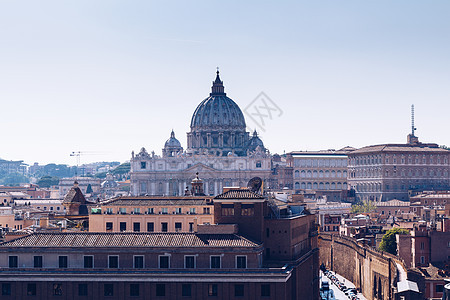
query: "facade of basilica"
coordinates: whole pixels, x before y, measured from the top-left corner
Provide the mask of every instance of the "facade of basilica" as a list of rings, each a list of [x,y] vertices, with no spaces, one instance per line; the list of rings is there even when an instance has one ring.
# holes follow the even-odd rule
[[[149,154],[143,147],[138,154],[132,153],[131,164],[131,194],[136,195],[168,195],[173,196],[184,195],[186,188],[190,190],[190,184],[198,171],[204,183],[204,194],[209,195],[219,195],[224,187],[241,187],[246,186],[248,181],[255,176],[262,178],[265,183],[269,183],[272,168],[271,155],[255,131],[251,136],[246,130],[246,124],[244,116],[238,105],[231,99],[227,97],[218,71],[209,97],[202,101],[195,110],[191,120],[190,130],[187,134],[187,149],[184,150],[172,131],[170,137],[165,143],[161,156],[155,155],[153,151]]]

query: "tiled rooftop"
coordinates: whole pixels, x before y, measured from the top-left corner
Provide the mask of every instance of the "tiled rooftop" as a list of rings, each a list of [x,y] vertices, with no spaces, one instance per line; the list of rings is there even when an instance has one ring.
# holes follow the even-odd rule
[[[204,205],[208,204],[206,197],[177,197],[179,198],[173,197],[169,198],[169,197],[125,197],[124,198],[114,199],[107,202],[102,203],[103,206],[169,206],[173,205],[180,206]]]
[[[232,234],[206,234],[184,233],[91,233],[83,232],[81,233],[36,233],[1,244],[0,247],[37,247],[50,248],[59,247],[63,248],[80,247],[86,248],[103,247],[116,247],[120,248],[125,247],[159,247],[163,248],[172,247],[190,247],[194,248],[199,247],[257,247],[259,245],[238,235]]]
[[[419,143],[421,144],[386,144],[367,146],[354,151],[350,153],[350,155],[363,153],[380,152],[428,152],[445,154],[449,154],[450,151],[442,148],[439,148],[437,144],[425,144]]]
[[[226,192],[215,197],[214,199],[264,199],[264,197],[258,194],[246,189],[233,189]]]

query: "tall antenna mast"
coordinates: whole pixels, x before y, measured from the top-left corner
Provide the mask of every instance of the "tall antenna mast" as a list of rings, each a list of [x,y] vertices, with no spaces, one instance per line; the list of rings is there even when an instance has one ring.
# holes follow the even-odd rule
[[[411,120],[412,132],[412,136],[416,136],[414,134],[416,129],[414,125],[414,104],[412,104],[411,107]]]

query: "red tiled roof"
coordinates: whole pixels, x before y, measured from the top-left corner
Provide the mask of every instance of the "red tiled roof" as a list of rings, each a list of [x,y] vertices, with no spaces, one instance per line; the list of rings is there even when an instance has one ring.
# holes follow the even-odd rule
[[[91,233],[83,232],[81,233],[36,233],[7,242],[0,244],[0,247],[34,247],[53,248],[62,247],[60,248],[73,247],[93,248],[100,247],[115,247],[119,248],[126,247],[154,247],[158,248],[177,247],[255,247],[259,245],[243,237],[233,234],[206,234],[184,233]]]
[[[264,199],[264,197],[258,194],[246,189],[234,189],[226,192],[222,194],[216,196],[214,199]]]
[[[450,151],[442,148],[439,148],[437,144],[424,144],[421,143],[417,144],[386,144],[367,146],[354,151],[349,154],[350,155],[362,153],[383,152],[433,152],[445,154],[449,154]]]

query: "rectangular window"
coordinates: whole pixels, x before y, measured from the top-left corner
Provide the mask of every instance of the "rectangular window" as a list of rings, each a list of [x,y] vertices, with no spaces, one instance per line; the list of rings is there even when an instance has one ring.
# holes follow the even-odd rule
[[[159,268],[169,268],[170,264],[170,261],[169,256],[165,255],[160,255],[159,258]]]
[[[182,214],[182,208],[175,208],[175,214]]]
[[[42,268],[43,264],[43,257],[41,256],[35,256],[33,257],[34,263],[34,268]]]
[[[234,287],[235,293],[235,297],[240,297],[244,296],[244,285],[242,284],[235,284]]]
[[[204,207],[203,210],[203,214],[210,214],[210,208],[208,207]]]
[[[148,208],[147,210],[147,214],[154,214],[154,208]]]
[[[9,256],[9,268],[18,268],[18,256]]]
[[[119,214],[126,214],[126,208],[121,207],[120,209],[119,207]]]
[[[437,284],[436,287],[436,292],[439,293],[443,293],[443,289],[444,285],[440,284]]]
[[[84,256],[84,268],[93,268],[94,266],[94,257],[92,256]]]
[[[261,287],[261,296],[264,297],[269,297],[270,295],[270,284],[262,284]]]
[[[163,232],[167,232],[168,230],[168,223],[166,222],[162,222],[161,225],[161,231]]]
[[[236,268],[245,268],[243,269],[247,268],[247,257],[245,256],[236,256]]]
[[[133,231],[136,232],[140,232],[140,222],[134,222],[133,225]]]
[[[420,258],[420,263],[423,264],[425,263],[425,258],[426,257],[422,256]]]
[[[141,162],[141,169],[146,169],[146,162]]]
[[[254,204],[242,204],[241,207],[241,215],[244,216],[253,216],[254,214]]]
[[[57,283],[53,284],[53,295],[57,296],[61,296],[62,294],[62,284],[60,283]]]
[[[176,222],[175,225],[175,231],[178,232],[182,230],[182,223],[180,222]]]
[[[152,222],[147,222],[147,232],[154,232],[154,223]]]
[[[130,296],[135,297],[141,296],[140,295],[140,288],[139,284],[130,284]]]
[[[164,297],[166,295],[165,290],[165,284],[156,284],[156,296],[160,297]]]
[[[105,283],[104,286],[104,296],[114,296],[114,285],[110,283]]]
[[[185,297],[191,297],[191,292],[192,288],[191,284],[182,284],[182,296]]]
[[[420,249],[423,250],[424,250],[424,242],[421,242],[420,245]]]
[[[161,208],[161,214],[168,214],[168,208]]]
[[[78,284],[78,296],[88,296],[88,285],[85,283],[80,283],[82,284]]]
[[[106,231],[112,231],[113,229],[113,223],[111,222],[106,222]]]
[[[121,232],[126,231],[126,222],[120,222],[120,230]]]
[[[185,258],[185,268],[195,268],[195,256],[191,255],[186,255]]]
[[[119,257],[117,256],[108,256],[108,268],[119,268]]]
[[[216,284],[208,284],[208,296],[218,296],[218,285]]]
[[[221,268],[221,256],[210,256],[210,268]]]
[[[192,214],[196,214],[196,208],[189,208],[189,213]]]
[[[189,224],[189,232],[193,232],[194,228],[193,225],[195,224],[191,222]]]
[[[36,284],[34,283],[28,283],[27,286],[27,295],[30,296],[35,296],[36,294]]]
[[[134,208],[133,213],[134,214],[140,214],[140,208]]]
[[[10,296],[11,294],[11,284],[9,283],[2,283],[2,295],[5,296]]]
[[[234,216],[234,204],[222,204],[221,207],[221,215],[224,216]]]
[[[68,266],[68,257],[66,256],[59,256],[59,268],[67,268]]]
[[[144,267],[144,256],[134,256],[134,268],[137,269],[143,269]]]

